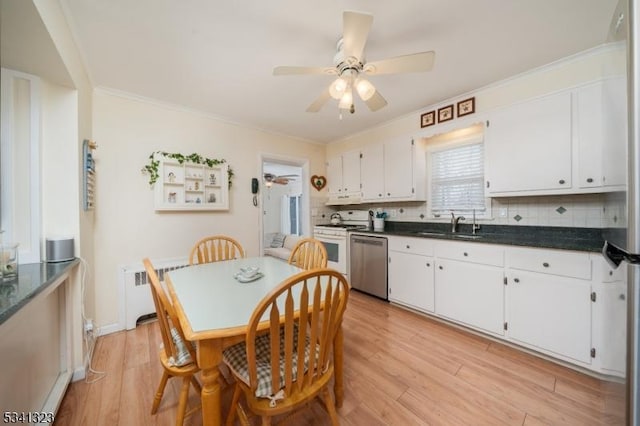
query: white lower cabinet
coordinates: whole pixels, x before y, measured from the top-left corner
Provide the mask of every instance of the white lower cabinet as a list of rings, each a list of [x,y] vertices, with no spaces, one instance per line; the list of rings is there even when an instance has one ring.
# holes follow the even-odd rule
[[[394,251],[389,251],[389,266],[388,273],[389,277],[394,277],[392,282],[390,278],[389,293],[390,300],[410,307],[429,312],[434,312],[434,261],[432,257]]]
[[[388,239],[389,257],[388,273],[389,281],[389,300],[419,310],[431,313],[434,311],[434,276],[433,241],[429,239],[405,237],[397,237]]]
[[[389,264],[388,275],[390,300],[449,321],[454,322],[563,361],[604,374],[623,377],[625,373],[626,335],[626,283],[624,269],[610,270],[600,254],[563,250],[494,245],[489,244],[391,236],[389,240]]]
[[[504,272],[502,267],[498,267],[446,259],[437,259],[435,278],[435,303],[436,313],[441,316],[496,335],[504,335],[504,286],[503,282]]]
[[[591,360],[591,288],[590,281],[529,271],[509,270],[507,277],[507,319],[509,339],[535,349],[551,352],[557,355],[588,364]]]

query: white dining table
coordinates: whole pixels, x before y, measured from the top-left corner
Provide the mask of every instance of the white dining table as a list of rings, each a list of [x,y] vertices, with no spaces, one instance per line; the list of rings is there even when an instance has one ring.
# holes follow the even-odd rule
[[[202,412],[204,425],[218,425],[222,423],[220,375],[219,366],[222,361],[222,350],[245,339],[249,319],[260,300],[285,280],[303,270],[273,257],[265,256],[231,260],[195,265],[172,271],[164,276],[186,339],[196,343],[197,353],[197,363],[202,372]],[[342,361],[343,343],[343,334],[340,326],[334,342],[334,360],[335,378],[334,389],[337,407],[342,406],[343,396]],[[244,283],[237,280],[235,276],[241,268],[257,267],[263,276],[255,281]]]

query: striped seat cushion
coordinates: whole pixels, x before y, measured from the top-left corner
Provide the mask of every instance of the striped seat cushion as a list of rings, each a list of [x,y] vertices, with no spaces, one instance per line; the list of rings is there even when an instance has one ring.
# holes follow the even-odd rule
[[[285,366],[284,359],[284,329],[280,329],[280,385],[279,389],[272,389],[271,382],[270,347],[269,333],[256,338],[257,388],[255,393],[256,397],[268,398],[272,398],[278,391],[284,387],[284,371]],[[223,350],[223,360],[233,372],[235,376],[241,380],[250,387],[249,378],[248,363],[246,355],[246,342],[242,342]],[[304,371],[308,370],[308,365],[310,350],[308,335],[305,339]],[[295,381],[297,377],[297,357],[293,357],[293,380]],[[294,353],[296,352],[298,343],[298,329],[295,325],[294,340]]]

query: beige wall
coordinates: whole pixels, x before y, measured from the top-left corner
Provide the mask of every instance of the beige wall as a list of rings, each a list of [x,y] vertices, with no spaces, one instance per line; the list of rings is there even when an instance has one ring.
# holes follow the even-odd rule
[[[253,206],[250,188],[251,178],[260,176],[262,154],[269,154],[309,160],[309,174],[324,174],[325,146],[302,142],[283,136],[271,134],[216,119],[212,117],[166,105],[126,97],[104,91],[95,91],[93,108],[95,139],[99,145],[96,161],[97,176],[95,226],[96,319],[98,326],[113,326],[118,320],[119,297],[118,292],[118,266],[139,262],[143,258],[160,259],[186,257],[194,242],[203,236],[220,233],[230,235],[240,241],[250,256],[258,255],[261,237],[259,227],[261,208]],[[158,213],[154,211],[154,194],[148,183],[148,176],[141,173],[141,168],[147,163],[149,154],[157,150],[187,154],[197,153],[210,158],[225,158],[235,173],[230,194],[230,210],[221,212],[166,212]]]

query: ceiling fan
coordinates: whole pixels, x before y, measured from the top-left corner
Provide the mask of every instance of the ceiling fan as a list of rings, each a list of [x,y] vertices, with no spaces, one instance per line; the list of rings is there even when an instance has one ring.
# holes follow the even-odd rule
[[[435,56],[435,51],[423,52],[390,58],[371,62],[367,62],[364,55],[364,49],[373,20],[373,15],[359,12],[345,11],[343,15],[343,34],[337,44],[337,52],[334,58],[334,67],[326,67],[278,66],[273,69],[274,76],[285,75],[298,75],[311,74],[338,75],[335,81],[307,108],[306,112],[318,112],[330,98],[339,100],[339,110],[349,110],[353,115],[355,111],[353,90],[355,90],[371,111],[376,111],[387,105],[386,100],[364,76],[386,74],[430,71],[433,67]]]
[[[266,186],[270,186],[274,183],[282,185],[287,185],[291,181],[295,180],[299,176],[295,174],[281,175],[277,175],[270,173],[264,173],[264,179]]]

